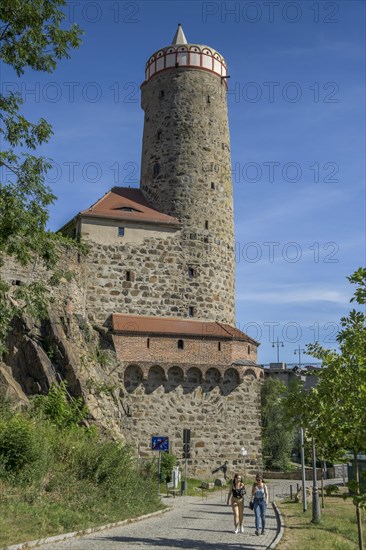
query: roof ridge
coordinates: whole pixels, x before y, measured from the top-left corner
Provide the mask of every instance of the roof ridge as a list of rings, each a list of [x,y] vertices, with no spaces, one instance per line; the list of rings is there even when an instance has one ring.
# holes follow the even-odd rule
[[[223,330],[225,330],[232,338],[233,336],[226,328],[221,322],[217,321],[215,321],[217,325],[218,324]]]

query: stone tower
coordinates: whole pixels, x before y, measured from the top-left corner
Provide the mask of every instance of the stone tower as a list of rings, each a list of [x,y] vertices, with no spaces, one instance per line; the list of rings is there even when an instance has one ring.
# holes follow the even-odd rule
[[[180,25],[171,45],[159,50],[151,56],[146,65],[145,81],[142,85],[142,107],[145,113],[141,165],[141,188],[148,201],[159,211],[179,219],[182,223],[181,242],[183,250],[183,261],[182,270],[189,274],[185,286],[185,298],[195,306],[187,309],[187,316],[235,324],[235,277],[233,207],[229,129],[226,97],[227,87],[226,82],[227,70],[224,58],[211,47],[188,43]]]

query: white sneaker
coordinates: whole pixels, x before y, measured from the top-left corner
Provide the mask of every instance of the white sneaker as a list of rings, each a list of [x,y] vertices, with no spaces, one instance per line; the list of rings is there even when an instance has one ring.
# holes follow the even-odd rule
[[[242,524],[240,527],[240,533],[244,533],[244,527]]]
[[[236,528],[234,531],[235,534],[238,534],[239,530],[239,528]]]

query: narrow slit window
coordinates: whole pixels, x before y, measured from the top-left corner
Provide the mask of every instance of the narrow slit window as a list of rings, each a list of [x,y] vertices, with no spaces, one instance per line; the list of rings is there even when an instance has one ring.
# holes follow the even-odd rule
[[[248,346],[248,355],[250,355],[251,351],[251,349],[249,345]]]
[[[221,342],[218,342],[218,351],[221,351]]]
[[[207,95],[207,103],[211,103],[211,99],[210,95]]]
[[[158,141],[161,141],[162,137],[162,131],[158,131],[157,136]]]
[[[184,349],[184,342],[181,338],[179,341],[178,339],[177,345],[178,349]]]
[[[193,267],[189,267],[188,270],[188,275],[190,279],[193,279],[196,275],[195,269]]]
[[[126,271],[126,281],[131,281],[132,279],[132,275],[131,271]]]
[[[159,98],[164,98],[165,93],[164,90],[160,90],[159,94]]]
[[[154,162],[153,171],[153,176],[156,177],[159,175],[160,171],[160,164],[156,162],[155,164]]]
[[[205,224],[205,229],[208,229],[209,227],[209,223],[206,219]]]
[[[194,315],[194,308],[193,306],[189,306],[188,311],[188,313],[189,317],[193,317]]]
[[[147,338],[147,343],[146,341],[147,347],[148,348],[150,348],[150,338]]]
[[[215,183],[213,182],[211,182],[211,189],[214,190],[215,188]]]

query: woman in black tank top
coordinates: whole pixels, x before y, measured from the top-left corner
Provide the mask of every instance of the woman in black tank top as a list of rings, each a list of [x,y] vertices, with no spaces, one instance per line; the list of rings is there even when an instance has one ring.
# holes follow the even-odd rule
[[[245,486],[242,482],[242,478],[239,474],[235,474],[234,478],[231,483],[230,489],[227,500],[227,504],[229,505],[231,499],[231,504],[234,516],[234,532],[237,533],[239,532],[244,533],[243,522],[244,496],[246,493]]]

